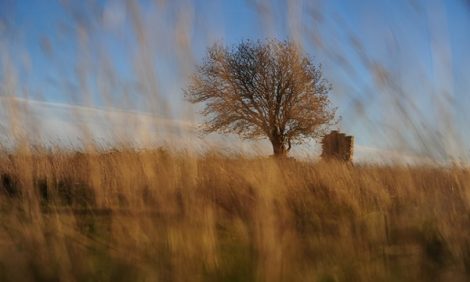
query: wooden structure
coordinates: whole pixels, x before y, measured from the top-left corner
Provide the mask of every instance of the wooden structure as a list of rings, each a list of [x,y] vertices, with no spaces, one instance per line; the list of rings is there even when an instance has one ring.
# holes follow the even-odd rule
[[[323,137],[322,142],[322,154],[321,156],[323,160],[328,160],[351,161],[353,154],[354,136],[348,136],[335,130],[328,134]]]

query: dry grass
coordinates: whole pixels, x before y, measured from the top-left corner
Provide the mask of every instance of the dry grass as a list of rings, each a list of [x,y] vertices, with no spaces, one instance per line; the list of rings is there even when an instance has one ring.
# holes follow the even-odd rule
[[[356,166],[334,163],[309,163],[292,160],[250,159],[245,156],[229,157],[212,152],[202,155],[161,150],[140,151],[132,150],[167,140],[176,148],[179,141],[190,140],[192,150],[198,147],[193,129],[200,121],[167,83],[181,83],[174,88],[184,87],[199,58],[196,46],[212,45],[220,26],[213,26],[212,15],[227,16],[219,9],[198,15],[199,5],[181,1],[126,1],[105,11],[98,1],[59,1],[67,22],[50,23],[61,28],[44,30],[44,37],[13,28],[0,39],[0,147],[17,151],[0,150],[0,281],[404,281],[470,281],[470,170],[459,167]],[[361,39],[377,23],[365,21],[367,28],[356,34],[341,19],[321,8],[320,1],[280,1],[286,9],[288,37],[315,45],[314,52],[329,60],[320,63],[338,65],[332,71],[332,81],[340,82],[335,98],[349,125],[364,124],[367,131],[347,132],[357,135],[365,133],[366,145],[382,137],[398,147],[418,147],[431,156],[455,156],[450,149],[459,144],[456,133],[466,131],[454,124],[454,116],[463,110],[443,101],[452,101],[454,89],[441,89],[441,85],[453,85],[451,65],[421,70],[427,61],[409,62],[415,46],[387,44],[386,58],[379,60],[367,52],[376,46],[362,46]],[[430,49],[435,62],[451,62],[452,56],[438,46],[448,46],[447,37],[432,33],[434,27],[448,26],[440,22],[446,10],[432,4],[425,12],[433,17],[411,19],[417,23],[429,21]],[[275,28],[281,20],[270,1],[248,1],[266,35],[278,34]],[[46,52],[44,67],[35,65],[35,56],[17,47],[17,38],[40,38]],[[421,112],[415,104],[423,94],[400,84],[403,76],[418,77],[430,71],[439,74],[439,84],[433,78],[415,82],[425,94],[426,110]],[[55,130],[73,139],[84,152],[29,148],[47,142],[68,146],[54,137]],[[408,25],[386,32],[377,24],[378,46],[391,38],[408,43]],[[96,143],[107,131],[109,144],[138,144],[106,152],[96,149]],[[113,21],[123,15],[129,16],[112,32],[100,17],[108,12]],[[0,29],[5,29],[12,10],[1,14]],[[42,88],[34,82],[43,79],[34,72],[48,73]],[[371,76],[372,85],[363,85],[364,70]],[[71,41],[73,52],[65,50],[62,41]],[[121,74],[120,65],[129,65],[129,75]],[[75,60],[62,60],[77,52]],[[124,49],[116,56],[114,45]],[[376,112],[385,118],[375,122]],[[377,13],[372,7],[363,15]],[[337,18],[322,30],[321,25]],[[397,63],[388,68],[389,59]]]
[[[470,277],[470,171],[460,168],[356,166],[340,164],[315,164],[289,160],[230,158],[213,153],[197,156],[186,153],[171,153],[163,150],[147,151],[120,150],[106,153],[73,153],[61,151],[19,152],[1,155],[0,168],[2,175],[0,202],[0,281],[327,281],[467,281]]]

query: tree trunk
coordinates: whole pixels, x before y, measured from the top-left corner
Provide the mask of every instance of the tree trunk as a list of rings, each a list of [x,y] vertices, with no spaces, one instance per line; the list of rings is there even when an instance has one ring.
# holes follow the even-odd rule
[[[281,141],[277,139],[272,139],[271,141],[273,148],[273,152],[275,157],[283,157],[287,156],[287,152],[286,145]]]

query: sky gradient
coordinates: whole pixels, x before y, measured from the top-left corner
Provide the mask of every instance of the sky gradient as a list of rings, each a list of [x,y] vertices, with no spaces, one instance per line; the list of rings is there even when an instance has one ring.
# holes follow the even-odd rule
[[[323,69],[326,77],[333,85],[331,99],[342,119],[338,126],[342,131],[355,136],[356,145],[363,158],[375,154],[468,159],[470,134],[466,127],[470,118],[469,76],[470,57],[466,53],[470,48],[470,6],[466,0],[438,0],[286,1],[124,1],[22,1],[0,0],[0,77],[2,101],[13,95],[33,102],[36,117],[47,129],[43,135],[55,135],[73,139],[77,131],[69,128],[82,124],[103,140],[109,139],[115,130],[108,122],[110,116],[125,115],[119,122],[112,118],[118,128],[127,127],[127,115],[143,115],[162,122],[197,126],[200,121],[197,109],[184,101],[182,91],[196,64],[202,61],[206,48],[215,42],[232,45],[246,39],[255,40],[269,38],[297,40]],[[211,136],[197,138],[201,142],[237,143],[241,146],[253,146],[252,142],[243,142],[234,137]],[[298,154],[319,151],[314,142],[299,150]],[[179,135],[180,131],[166,129],[165,134]],[[161,134],[162,130],[155,130],[154,135]],[[146,127],[142,132],[151,131]]]

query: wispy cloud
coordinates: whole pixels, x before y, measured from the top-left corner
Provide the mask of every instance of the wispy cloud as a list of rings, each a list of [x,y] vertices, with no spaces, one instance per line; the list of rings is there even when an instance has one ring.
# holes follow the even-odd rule
[[[30,110],[38,112],[47,116],[53,116],[56,111],[64,110],[71,114],[75,113],[85,115],[108,115],[109,118],[142,118],[146,120],[152,121],[158,124],[168,126],[180,128],[188,130],[194,129],[197,125],[194,122],[185,120],[173,119],[159,117],[149,112],[131,111],[110,107],[98,107],[78,105],[37,100],[7,96],[0,96],[0,100],[1,104],[15,102],[25,104]]]
[[[197,132],[198,124],[193,121],[158,117],[152,113],[126,110],[110,107],[104,108],[53,102],[6,96],[0,96],[0,106],[5,109],[16,103],[19,109],[27,110],[28,121],[35,123],[27,125],[35,128],[35,133],[39,132],[43,139],[54,141],[63,140],[72,142],[83,139],[85,130],[92,135],[91,138],[112,144],[116,140],[127,140],[137,145],[155,143],[170,145],[176,147],[200,150],[204,150],[216,148],[223,151],[237,152],[246,154],[265,155],[270,154],[270,147],[268,142],[260,141],[244,141],[234,136],[213,135],[201,137]],[[414,164],[432,163],[432,158],[404,151],[385,149],[361,145],[356,145],[354,149],[354,161],[358,163],[391,163]],[[320,153],[319,148],[312,143],[298,147],[291,153],[296,157],[303,159],[317,159]],[[6,116],[8,111],[2,111],[2,119],[7,120],[14,117]]]
[[[426,164],[435,163],[435,160],[429,157],[401,150],[381,149],[379,148],[361,145],[356,145],[354,149],[354,158],[356,162],[365,163],[391,163],[398,164],[396,163],[407,164]]]
[[[0,105],[4,110],[15,106],[15,112],[2,111],[2,119],[7,126],[15,122],[18,126],[28,130],[32,128],[44,138],[49,139],[76,140],[84,138],[87,133],[90,138],[102,140],[112,143],[117,140],[128,140],[139,143],[144,142],[153,142],[171,139],[180,139],[186,136],[193,136],[198,125],[191,121],[159,117],[147,112],[131,111],[108,107],[104,108],[36,100],[7,96],[1,96]]]

